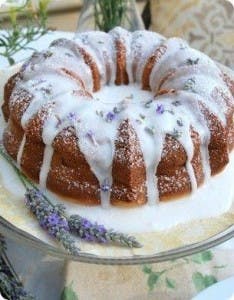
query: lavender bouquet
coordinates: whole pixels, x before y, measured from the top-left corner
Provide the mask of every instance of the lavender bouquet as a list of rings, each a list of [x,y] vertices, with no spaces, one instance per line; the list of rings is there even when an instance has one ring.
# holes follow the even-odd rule
[[[133,236],[129,236],[122,233],[117,232],[112,229],[107,229],[102,225],[95,223],[93,223],[79,215],[74,215],[68,216],[66,213],[66,209],[62,204],[54,205],[46,195],[30,180],[22,173],[11,158],[4,149],[2,143],[0,143],[0,155],[11,165],[18,176],[19,179],[25,188],[25,204],[36,218],[40,226],[52,237],[62,244],[65,249],[72,255],[77,255],[80,250],[74,237],[75,236],[85,241],[90,242],[110,244],[110,243],[130,247],[130,248],[137,247],[141,247],[141,245]]]

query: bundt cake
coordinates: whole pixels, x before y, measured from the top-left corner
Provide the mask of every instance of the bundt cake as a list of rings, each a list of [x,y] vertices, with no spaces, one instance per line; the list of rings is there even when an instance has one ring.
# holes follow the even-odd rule
[[[61,39],[53,41],[48,50],[35,54],[23,65],[18,73],[11,77],[5,86],[4,103],[2,108],[7,125],[3,138],[5,149],[27,176],[41,185],[76,202],[88,205],[140,206],[146,203],[153,204],[161,201],[173,199],[195,191],[205,180],[221,171],[229,160],[229,154],[234,145],[234,83],[210,58],[198,51],[189,47],[185,41],[179,38],[166,39],[161,35],[147,31],[138,31],[131,33],[119,27],[107,33],[97,31],[81,33],[73,40]]]

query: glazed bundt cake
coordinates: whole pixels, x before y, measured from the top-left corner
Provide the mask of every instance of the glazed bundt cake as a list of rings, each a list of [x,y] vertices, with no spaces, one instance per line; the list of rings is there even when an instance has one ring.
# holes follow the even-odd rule
[[[234,145],[234,82],[209,58],[200,52],[189,47],[185,41],[179,38],[166,39],[160,35],[149,31],[138,31],[131,33],[121,28],[116,28],[108,33],[100,32],[88,32],[79,34],[75,40],[60,39],[53,42],[47,50],[33,55],[5,85],[4,103],[2,108],[7,125],[3,139],[5,148],[25,174],[42,186],[85,205],[98,205],[135,206],[147,203],[152,204],[191,193],[207,179],[221,171],[229,160],[229,153]]]

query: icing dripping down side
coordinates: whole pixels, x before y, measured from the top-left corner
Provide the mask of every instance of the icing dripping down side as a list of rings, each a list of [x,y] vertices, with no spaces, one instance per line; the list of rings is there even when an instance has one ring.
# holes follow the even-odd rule
[[[43,163],[42,164],[39,177],[39,183],[42,188],[46,188],[46,185],[48,174],[50,170],[51,163],[53,155],[53,147],[49,145],[46,145],[44,151]]]
[[[26,141],[26,135],[24,134],[23,138],[20,145],[17,156],[17,165],[20,169],[21,167],[21,160],[23,153],[24,148]]]

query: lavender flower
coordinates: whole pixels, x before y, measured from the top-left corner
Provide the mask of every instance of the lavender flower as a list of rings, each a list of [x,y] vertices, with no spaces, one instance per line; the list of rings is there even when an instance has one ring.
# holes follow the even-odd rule
[[[98,111],[100,110],[96,110],[96,115],[97,115],[103,118],[104,116],[104,114],[102,110]]]
[[[33,300],[33,297],[25,291],[21,282],[20,281],[11,265],[9,260],[6,255],[6,244],[3,236],[0,233],[0,290],[3,295],[8,299],[23,300]]]
[[[73,57],[73,55],[71,53],[67,52],[65,52],[64,55],[68,57]]]
[[[152,135],[154,135],[156,132],[156,130],[154,126],[150,127],[146,126],[145,129],[145,131]]]
[[[156,109],[156,113],[159,114],[163,114],[165,110],[163,105],[162,104],[158,104]]]
[[[164,110],[167,112],[171,114],[172,115],[174,115],[175,114],[173,110]]]
[[[44,196],[39,190],[33,189],[27,189],[25,196],[26,205],[37,218],[41,227],[63,244],[63,245],[71,254],[75,255],[79,253],[79,249],[75,246],[75,242],[72,238],[69,232],[69,228],[68,224],[67,219],[63,216],[61,206],[53,206],[46,200]]]
[[[3,236],[0,234],[0,254],[1,256],[1,252],[6,249],[6,244]]]
[[[77,122],[79,119],[75,112],[70,112],[67,117],[68,119],[69,120],[73,122]]]
[[[104,192],[106,192],[110,191],[110,185],[108,179],[105,179],[101,186],[101,190]]]
[[[70,120],[74,120],[74,119],[76,116],[74,112],[70,112],[68,115],[68,119]]]
[[[151,99],[147,101],[144,106],[147,108],[148,108],[152,105],[150,104],[154,101]]]
[[[95,146],[99,145],[98,144],[95,138],[95,135],[93,131],[92,130],[88,130],[87,134],[86,132],[86,137],[90,139]]]
[[[177,120],[177,122],[178,126],[182,127],[183,126],[183,122],[181,118]]]
[[[182,89],[193,92],[195,93],[195,89],[194,89],[196,81],[194,78],[189,78],[185,83],[184,88]]]
[[[174,102],[173,100],[172,105],[176,106],[180,106],[181,104],[181,102],[177,100],[175,101]]]
[[[41,90],[43,92],[44,96],[48,96],[52,94],[52,86],[47,86],[49,87],[42,87],[38,90]]]
[[[169,134],[176,139],[180,138],[182,134],[182,132],[177,130],[177,129],[174,128],[172,132]]]
[[[108,112],[106,115],[106,120],[107,122],[111,122],[116,118],[116,114],[113,112]]]
[[[16,276],[14,271],[11,271],[12,267],[8,266],[8,262],[6,261],[2,258],[0,258],[0,290],[4,296],[8,298],[2,298],[1,296],[1,299],[5,299],[24,300],[31,300],[35,299],[34,297],[25,291],[22,284]]]
[[[115,114],[117,114],[121,112],[122,108],[120,107],[114,107],[113,112]]]
[[[31,61],[32,60],[29,60],[25,62],[22,66],[20,71],[23,72],[27,69],[26,68],[30,65]]]
[[[57,120],[56,128],[57,130],[62,123],[62,120],[60,119],[58,115],[55,115],[55,117]]]
[[[48,82],[44,79],[41,78],[32,82],[31,87],[38,87],[36,86],[43,84],[41,83],[45,83]]]
[[[194,65],[198,64],[199,60],[199,58],[192,60],[194,59],[189,58],[186,60],[186,64],[189,65]]]
[[[47,51],[43,53],[43,57],[46,59],[52,56],[53,54],[51,51],[47,50]]]
[[[87,134],[86,132],[86,137],[91,138],[89,139],[93,138],[94,134],[95,133],[91,130],[88,130]]]
[[[110,242],[119,244],[133,248],[134,247],[141,247],[141,245],[134,237],[125,235],[121,233],[115,231],[111,229],[112,230],[107,230],[103,225],[99,225],[96,223],[92,223],[86,219],[78,215],[73,215],[69,217],[68,223],[71,231],[76,234],[81,238],[87,241],[91,242],[106,243],[110,243]]]

